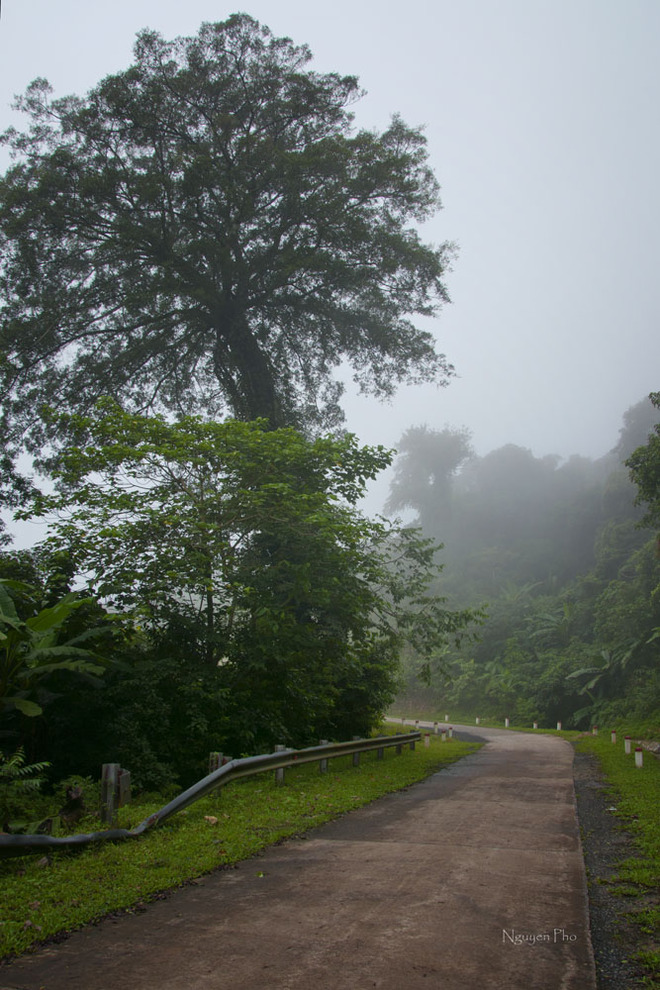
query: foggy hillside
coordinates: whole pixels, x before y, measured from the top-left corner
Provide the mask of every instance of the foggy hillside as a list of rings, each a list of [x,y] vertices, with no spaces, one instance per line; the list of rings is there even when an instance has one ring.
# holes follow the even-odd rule
[[[430,697],[472,711],[582,724],[632,710],[650,717],[658,711],[660,682],[657,666],[657,630],[660,625],[660,564],[653,532],[639,525],[645,509],[635,503],[637,492],[625,463],[635,449],[645,444],[660,415],[647,397],[628,410],[609,454],[594,460],[576,455],[564,461],[552,456],[536,457],[526,449],[510,443],[481,457],[474,455],[466,428],[413,426],[402,435],[386,511],[414,516],[411,523],[445,546],[441,553],[445,566],[439,588],[453,606],[485,606],[487,615],[476,642],[450,658],[437,658]],[[408,691],[419,692],[414,671],[427,668],[420,658],[408,657]]]

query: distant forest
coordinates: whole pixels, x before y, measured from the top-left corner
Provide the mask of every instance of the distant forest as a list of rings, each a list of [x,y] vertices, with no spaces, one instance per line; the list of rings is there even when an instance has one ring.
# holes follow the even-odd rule
[[[660,410],[647,398],[625,412],[618,441],[607,455],[596,460],[576,455],[563,462],[556,456],[535,457],[530,450],[508,444],[480,458],[474,455],[468,429],[412,427],[401,438],[386,513],[412,512],[425,535],[443,543],[444,568],[436,590],[447,598],[449,607],[483,608],[484,617],[477,641],[426,659],[408,652],[404,662],[404,685],[398,702],[462,714],[553,726],[559,719],[568,728],[627,721],[657,727],[660,722],[660,544],[656,532],[643,523],[648,507],[636,503],[639,493],[626,463],[634,451],[647,443],[660,419]]]

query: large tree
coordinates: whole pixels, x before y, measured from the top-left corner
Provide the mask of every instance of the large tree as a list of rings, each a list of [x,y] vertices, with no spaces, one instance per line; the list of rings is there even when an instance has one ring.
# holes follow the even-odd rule
[[[364,391],[390,396],[398,383],[430,380],[445,384],[452,371],[429,332],[415,327],[414,316],[432,316],[447,297],[443,277],[452,254],[451,245],[431,246],[421,242],[414,226],[439,209],[438,185],[428,163],[424,134],[395,117],[384,133],[353,129],[350,108],[361,94],[356,77],[317,73],[309,68],[311,53],[240,13],[221,23],[205,23],[196,36],[167,41],[149,29],[138,35],[133,66],[101,81],[87,96],[53,99],[46,80],[35,80],[18,103],[31,122],[25,132],[9,130],[4,136],[16,159],[0,182],[0,274],[4,435],[37,448],[45,439],[33,412],[42,402],[70,411],[89,409],[100,395],[115,395],[128,409],[215,413],[222,408],[238,419],[267,418],[272,426],[334,425],[342,419],[334,369],[347,362]]]
[[[395,512],[409,508],[417,510],[419,524],[427,533],[444,538],[451,519],[452,483],[454,477],[464,463],[474,456],[470,432],[465,428],[446,427],[440,431],[421,426],[409,428],[402,436],[398,445],[398,457],[388,499],[385,508],[387,512]]]

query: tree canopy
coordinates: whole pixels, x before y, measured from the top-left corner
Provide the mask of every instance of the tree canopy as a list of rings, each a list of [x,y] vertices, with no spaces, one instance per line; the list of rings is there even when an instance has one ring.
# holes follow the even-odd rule
[[[16,160],[0,182],[0,271],[4,436],[37,449],[46,438],[33,413],[43,402],[68,412],[89,410],[101,395],[114,395],[128,410],[215,414],[221,409],[238,419],[266,418],[272,426],[333,426],[342,420],[335,368],[347,362],[363,391],[389,397],[398,383],[429,380],[444,384],[453,371],[428,331],[417,328],[412,318],[434,314],[447,296],[443,279],[453,247],[424,245],[414,227],[439,209],[438,184],[428,164],[425,136],[396,117],[383,133],[353,129],[350,107],[362,95],[356,77],[311,71],[309,49],[277,36],[245,14],[238,14],[224,22],[203,24],[197,35],[168,41],[150,29],[138,34],[133,66],[101,81],[87,96],[53,99],[47,81],[36,79],[16,104],[30,118],[28,130],[3,135]]]
[[[193,416],[171,424],[163,417],[132,414],[106,399],[88,417],[74,416],[63,431],[76,440],[63,447],[53,471],[59,490],[38,496],[24,514],[50,517],[51,534],[44,546],[72,560],[89,590],[113,610],[128,610],[152,641],[164,643],[183,668],[204,669],[231,700],[218,708],[218,717],[226,717],[242,749],[289,739],[304,740],[369,730],[392,696],[400,647],[410,641],[425,655],[460,635],[474,617],[470,611],[452,612],[428,588],[436,572],[435,545],[414,532],[365,518],[354,508],[367,482],[389,463],[390,453],[382,448],[359,447],[354,437],[306,439],[294,428],[268,429],[264,422],[204,422]]]
[[[647,443],[633,451],[626,463],[630,471],[631,478],[638,487],[637,503],[646,503],[647,511],[643,521],[646,526],[660,526],[660,426],[657,422],[653,425],[652,432],[647,430]],[[660,410],[660,392],[655,392],[650,395],[651,402],[656,409]]]

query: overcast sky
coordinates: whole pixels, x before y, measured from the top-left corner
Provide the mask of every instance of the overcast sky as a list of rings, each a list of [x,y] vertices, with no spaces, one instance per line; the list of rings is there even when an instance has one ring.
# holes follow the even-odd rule
[[[421,387],[401,391],[390,406],[349,396],[347,425],[365,442],[394,445],[404,429],[416,424],[468,426],[480,455],[509,442],[531,448],[535,454],[600,456],[615,444],[624,410],[660,386],[660,136],[657,123],[660,92],[660,1],[651,0],[409,0],[405,3],[345,0],[314,4],[306,0],[256,0],[239,6],[219,0],[3,0],[0,24],[0,130],[17,120],[10,102],[35,76],[46,76],[59,96],[88,91],[102,76],[129,66],[136,31],[150,26],[168,38],[195,33],[201,23],[244,10],[279,34],[310,45],[317,70],[356,74],[369,94],[355,107],[358,126],[384,128],[395,111],[411,125],[425,125],[433,167],[442,187],[444,210],[422,230],[426,241],[457,241],[460,252],[448,281],[452,302],[431,325],[441,349],[455,365],[459,376],[446,390]]]

